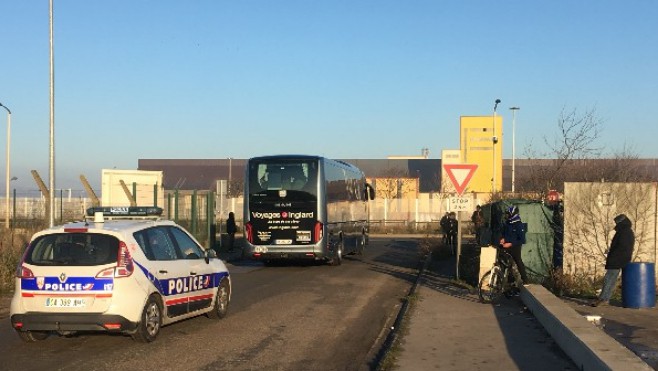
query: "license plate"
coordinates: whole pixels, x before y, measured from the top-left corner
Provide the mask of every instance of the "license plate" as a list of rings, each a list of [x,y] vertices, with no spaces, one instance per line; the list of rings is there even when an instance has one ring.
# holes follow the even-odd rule
[[[76,308],[85,307],[86,303],[85,299],[81,298],[47,298],[45,305],[47,307],[70,308]]]
[[[292,240],[290,239],[278,239],[280,240],[276,240],[276,244],[279,245],[288,245],[292,244]]]
[[[309,231],[298,231],[297,234],[297,241],[300,242],[310,242],[311,240],[311,232]]]

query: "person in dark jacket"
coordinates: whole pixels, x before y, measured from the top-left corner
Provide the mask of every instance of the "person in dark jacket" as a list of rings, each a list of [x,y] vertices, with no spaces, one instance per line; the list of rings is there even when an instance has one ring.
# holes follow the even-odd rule
[[[481,238],[481,231],[484,225],[484,217],[480,205],[476,205],[476,210],[472,213],[471,220],[472,221],[475,234],[475,237],[477,246],[481,246],[482,243]]]
[[[615,233],[611,242],[610,248],[607,255],[605,268],[606,272],[602,289],[598,299],[591,306],[597,306],[603,304],[608,304],[616,286],[617,280],[621,271],[627,264],[631,262],[635,241],[635,237],[632,228],[632,223],[625,214],[620,214],[614,218],[615,226]]]
[[[228,218],[226,224],[227,231],[228,237],[228,252],[232,252],[234,250],[235,234],[237,230],[234,214],[233,212],[229,212]]]
[[[442,218],[440,220],[440,228],[443,235],[443,240],[444,244],[448,245],[448,240],[449,220],[449,212],[446,212]]]
[[[516,265],[522,280],[524,284],[528,282],[525,266],[522,259],[521,254],[522,247],[525,240],[523,226],[519,213],[518,207],[514,206],[510,206],[506,211],[507,218],[504,225],[502,239],[499,241],[503,248],[508,249],[509,254],[511,255]]]
[[[447,223],[447,242],[451,249],[454,255],[457,243],[458,225],[458,221],[456,217],[456,212],[450,212],[449,217]]]

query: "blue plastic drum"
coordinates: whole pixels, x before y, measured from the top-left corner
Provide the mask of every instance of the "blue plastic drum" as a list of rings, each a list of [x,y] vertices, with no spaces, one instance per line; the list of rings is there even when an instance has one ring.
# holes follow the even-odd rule
[[[625,308],[650,308],[655,306],[656,298],[655,264],[642,262],[634,263],[636,262],[627,264],[622,271],[622,303]]]

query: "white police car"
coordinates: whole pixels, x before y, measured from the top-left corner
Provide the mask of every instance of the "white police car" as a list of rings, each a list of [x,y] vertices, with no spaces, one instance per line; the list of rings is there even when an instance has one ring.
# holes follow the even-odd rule
[[[154,341],[162,326],[205,313],[209,318],[222,318],[226,316],[231,294],[231,279],[225,264],[217,258],[213,250],[206,250],[185,230],[172,221],[160,220],[162,209],[155,207],[101,207],[88,209],[86,221],[71,223],[41,231],[33,236],[17,268],[15,291],[10,310],[11,324],[24,341],[44,340],[51,332],[65,335],[80,331],[104,331],[130,334],[136,341],[149,342]]]

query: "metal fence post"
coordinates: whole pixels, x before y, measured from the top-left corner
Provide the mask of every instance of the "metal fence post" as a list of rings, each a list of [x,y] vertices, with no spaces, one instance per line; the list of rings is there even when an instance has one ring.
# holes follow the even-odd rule
[[[216,240],[215,232],[216,230],[215,226],[214,209],[214,192],[211,191],[207,193],[207,214],[206,212],[208,239],[208,248],[214,248]]]
[[[167,195],[167,218],[170,219],[171,219],[172,215],[172,205],[171,207],[172,201],[172,195],[173,194],[169,193]]]
[[[11,229],[13,229],[16,216],[16,190],[14,187],[13,192],[13,211],[11,221]]]
[[[192,234],[196,234],[197,232],[197,192],[198,191],[194,190],[192,195],[191,206],[191,230]]]
[[[178,222],[178,211],[179,197],[179,193],[178,189],[175,190],[174,199],[174,220],[177,224]]]

